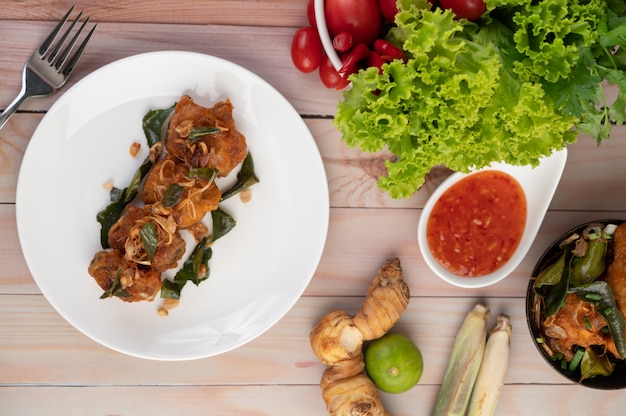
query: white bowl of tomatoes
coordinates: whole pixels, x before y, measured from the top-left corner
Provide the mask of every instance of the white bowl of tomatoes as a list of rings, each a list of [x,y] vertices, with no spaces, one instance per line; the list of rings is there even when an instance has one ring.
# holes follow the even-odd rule
[[[397,59],[407,60],[405,54],[399,47],[386,40],[387,31],[395,24],[395,17],[398,12],[398,3],[405,0],[309,0],[307,6],[307,16],[310,26],[301,27],[294,35],[291,47],[291,55],[294,65],[302,72],[309,73],[318,70],[321,81],[326,87],[341,90],[350,84],[348,77],[362,68],[373,67],[381,68],[385,63]],[[474,21],[479,19],[486,11],[486,6],[483,0],[423,0],[431,3],[431,7],[439,7],[452,10],[458,18],[463,18]]]
[[[389,26],[393,24],[395,15],[398,11],[396,0],[312,0],[316,27],[324,50],[324,54],[320,67],[320,77],[327,87],[342,89],[349,85],[348,76],[364,67],[376,66],[380,68],[386,59],[406,59],[403,52],[398,48],[385,40],[385,33]]]
[[[359,44],[372,45],[376,39],[380,37],[383,25],[383,19],[387,19],[382,16],[381,4],[393,7],[390,17],[392,23],[397,9],[395,0],[313,0],[317,29],[325,52],[338,72],[344,64],[338,53],[348,53],[353,46]]]
[[[383,58],[403,57],[403,52],[384,39],[386,29],[392,24],[397,8],[395,0],[309,0],[307,7],[307,16],[310,26],[300,28],[294,35],[291,47],[291,55],[294,65],[302,72],[309,73],[319,69],[320,79],[326,87],[340,90],[349,85],[348,76],[364,67],[379,66],[384,63]]]

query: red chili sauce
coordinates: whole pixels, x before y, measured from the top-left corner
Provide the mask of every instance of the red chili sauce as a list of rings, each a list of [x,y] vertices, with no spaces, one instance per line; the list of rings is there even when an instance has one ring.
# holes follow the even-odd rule
[[[430,250],[437,261],[452,272],[458,275],[472,277],[486,275],[498,269],[510,259],[520,242],[526,222],[527,208],[525,193],[517,181],[506,173],[493,170],[486,170],[465,177],[446,190],[435,204],[427,224],[426,236]]]

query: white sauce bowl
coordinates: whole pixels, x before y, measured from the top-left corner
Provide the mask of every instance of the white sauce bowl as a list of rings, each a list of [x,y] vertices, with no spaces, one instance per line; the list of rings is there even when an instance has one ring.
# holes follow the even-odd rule
[[[489,167],[478,171],[490,169],[501,171],[510,175],[517,180],[525,193],[527,205],[527,218],[521,241],[510,259],[498,269],[487,275],[472,277],[462,276],[451,272],[437,261],[429,248],[426,236],[428,221],[433,207],[443,193],[460,180],[471,174],[454,173],[443,182],[431,195],[425,205],[418,223],[417,235],[420,251],[427,265],[441,279],[455,286],[467,288],[479,288],[494,284],[504,279],[517,268],[528,252],[538,232],[560,180],[567,158],[567,149],[562,150],[542,159],[540,165],[535,168],[528,166],[513,166],[502,163],[494,163]]]

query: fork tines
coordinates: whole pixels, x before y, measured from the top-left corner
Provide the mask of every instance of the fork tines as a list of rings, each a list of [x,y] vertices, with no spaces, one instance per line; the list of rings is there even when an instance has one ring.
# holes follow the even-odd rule
[[[58,72],[66,76],[70,74],[81,56],[97,25],[96,23],[87,34],[72,57],[66,63],[66,61],[76,44],[83,30],[89,21],[89,17],[83,20],[81,25],[75,32],[73,36],[67,44],[66,43],[76,25],[80,20],[84,11],[80,11],[77,17],[69,23],[67,30],[59,37],[62,30],[68,21],[75,7],[74,4],[68,11],[51,32],[37,51],[39,59],[47,61],[50,66],[54,66]]]

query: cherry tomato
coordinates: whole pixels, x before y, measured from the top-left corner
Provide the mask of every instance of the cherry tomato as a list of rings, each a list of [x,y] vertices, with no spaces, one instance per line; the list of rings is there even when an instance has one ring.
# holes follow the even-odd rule
[[[317,30],[311,27],[303,27],[298,29],[294,35],[291,46],[291,54],[292,60],[297,69],[303,72],[308,73],[313,71],[318,68],[321,62],[323,53],[323,48]]]
[[[308,4],[307,5],[307,18],[309,23],[313,28],[317,29],[317,24],[315,16],[314,1],[315,0],[309,0]]]
[[[338,74],[327,55],[324,55],[321,62],[319,69],[319,75],[322,82],[327,88],[334,88],[340,90],[346,87],[350,83],[347,79]]]
[[[378,4],[378,0],[325,0],[325,14],[327,26],[331,36],[331,38],[337,34],[343,32],[348,32],[353,35],[354,43],[364,43],[369,44],[373,42],[380,34],[382,22],[382,16]]]
[[[471,21],[475,21],[479,19],[483,13],[487,10],[486,5],[483,0],[440,0],[441,7],[445,9],[451,9],[456,16],[456,18],[464,18]]]
[[[333,41],[333,46],[336,51],[342,53],[347,52],[353,46],[354,42],[353,37],[350,33],[346,32],[342,32],[334,36]]]

